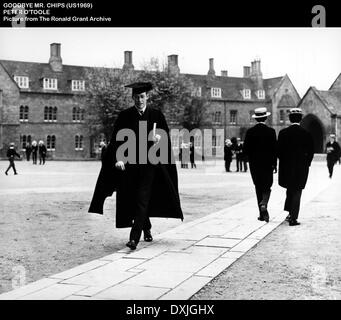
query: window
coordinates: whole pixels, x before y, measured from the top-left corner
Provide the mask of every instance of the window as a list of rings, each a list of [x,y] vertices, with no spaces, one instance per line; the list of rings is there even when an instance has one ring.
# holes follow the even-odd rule
[[[18,84],[19,88],[29,88],[29,78],[25,76],[14,76],[14,79],[17,84]]]
[[[85,91],[85,81],[83,80],[72,80],[71,85],[72,91]]]
[[[230,110],[230,124],[237,124],[237,110]]]
[[[76,135],[75,138],[75,149],[76,151],[83,150],[83,136],[81,135]]]
[[[221,123],[221,113],[222,112],[219,111],[215,112],[214,118],[214,122],[217,123]]]
[[[280,123],[284,123],[285,121],[285,110],[280,110],[279,117],[279,121]]]
[[[54,151],[56,146],[56,139],[55,135],[48,135],[46,140],[47,142],[46,146],[48,151]]]
[[[22,150],[25,150],[26,146],[26,144],[31,144],[31,135],[20,135],[20,145]]]
[[[211,97],[217,98],[221,98],[221,88],[211,88]]]
[[[57,120],[57,111],[58,111],[57,107],[51,107],[45,106],[44,109],[44,121],[49,122],[56,122]]]
[[[46,89],[57,90],[57,79],[53,78],[44,78],[43,81],[43,88]]]
[[[178,148],[179,146],[179,136],[176,134],[172,134],[171,136],[171,140],[172,148]]]
[[[197,148],[201,148],[202,144],[202,136],[200,135],[195,135],[194,138],[194,146]]]
[[[263,90],[259,90],[258,89],[257,94],[258,99],[265,99],[265,91]]]
[[[29,107],[27,106],[20,106],[19,113],[19,120],[22,122],[27,122],[28,120]]]
[[[196,87],[192,90],[192,94],[191,94],[192,96],[201,97],[202,94],[201,87]]]
[[[253,111],[249,111],[249,120],[250,124],[253,124],[254,122],[254,118],[252,118],[252,117],[254,113]]]
[[[72,112],[72,121],[75,122],[80,122],[84,120],[84,118],[85,110],[78,107],[73,107]]]
[[[251,99],[251,90],[249,89],[243,89],[243,98],[246,99]]]

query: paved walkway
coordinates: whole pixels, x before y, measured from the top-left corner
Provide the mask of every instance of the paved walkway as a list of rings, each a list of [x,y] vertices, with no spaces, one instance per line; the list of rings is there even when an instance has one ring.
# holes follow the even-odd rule
[[[269,223],[257,221],[256,199],[252,198],[238,204],[177,227],[154,237],[154,241],[150,243],[141,242],[135,252],[125,248],[112,254],[29,284],[18,289],[0,295],[0,299],[81,299],[158,300],[187,300],[215,277],[232,264],[282,223],[287,213],[282,210],[285,190],[275,185],[269,205],[269,210],[271,218]],[[321,192],[329,186],[330,182],[323,170],[317,170],[311,174],[310,182],[302,195],[302,207],[308,203]]]

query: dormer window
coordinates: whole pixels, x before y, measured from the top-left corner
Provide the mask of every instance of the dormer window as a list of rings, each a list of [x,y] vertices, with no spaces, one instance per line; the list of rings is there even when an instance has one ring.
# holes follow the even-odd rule
[[[221,98],[221,88],[211,88],[211,97],[214,98]]]
[[[29,78],[26,76],[14,76],[14,79],[17,84],[18,84],[19,88],[29,88]]]
[[[53,78],[44,78],[43,81],[43,87],[44,89],[57,90],[57,79]]]
[[[251,90],[249,89],[243,89],[243,98],[246,99],[251,99]]]
[[[197,97],[201,97],[202,94],[201,87],[196,87],[192,90],[192,94],[190,95]]]
[[[258,99],[265,99],[265,91],[263,90],[259,90],[258,89],[257,94]]]
[[[72,91],[85,91],[85,81],[83,80],[72,80],[71,85]]]

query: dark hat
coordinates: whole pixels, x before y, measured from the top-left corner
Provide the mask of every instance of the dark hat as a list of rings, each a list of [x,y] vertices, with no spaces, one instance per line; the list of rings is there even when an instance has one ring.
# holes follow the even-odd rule
[[[302,114],[302,109],[298,108],[291,108],[290,110],[290,114]]]
[[[261,108],[256,108],[254,111],[254,115],[253,113],[252,118],[260,118],[267,117],[272,114],[271,113],[267,111],[268,110],[264,107],[259,107]]]
[[[152,83],[148,82],[137,82],[125,86],[125,87],[130,88],[132,88],[132,94],[139,94],[145,92],[147,92],[153,89],[153,87]]]

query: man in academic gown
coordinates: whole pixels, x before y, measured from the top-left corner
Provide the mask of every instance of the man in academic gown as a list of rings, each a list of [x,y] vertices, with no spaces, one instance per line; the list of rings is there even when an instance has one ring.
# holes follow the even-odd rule
[[[281,130],[278,137],[279,178],[279,185],[282,187],[287,189],[284,210],[290,212],[286,219],[289,223],[290,226],[295,226],[300,224],[297,220],[299,212],[302,191],[305,187],[308,178],[309,170],[314,154],[314,148],[312,136],[309,132],[300,126],[300,122],[302,119],[302,110],[299,108],[292,108],[289,114],[290,126]]]
[[[147,106],[148,93],[152,88],[152,83],[139,82],[126,86],[132,88],[132,95],[135,105],[120,112],[114,126],[113,134],[105,155],[95,189],[89,212],[103,214],[103,206],[106,197],[110,196],[116,190],[116,228],[122,228],[131,227],[130,237],[127,246],[134,250],[139,242],[143,230],[145,241],[152,241],[150,217],[178,218],[183,220],[178,189],[178,182],[177,171],[170,143],[169,129],[164,116],[160,110]]]
[[[269,222],[269,214],[267,208],[273,182],[273,173],[277,171],[276,140],[276,133],[274,129],[269,127],[265,124],[267,118],[271,113],[264,107],[255,109],[253,117],[257,122],[257,124],[249,129],[246,133],[243,148],[246,157],[248,157],[250,170],[252,179],[255,186],[258,206],[259,210],[259,216],[257,220]]]

